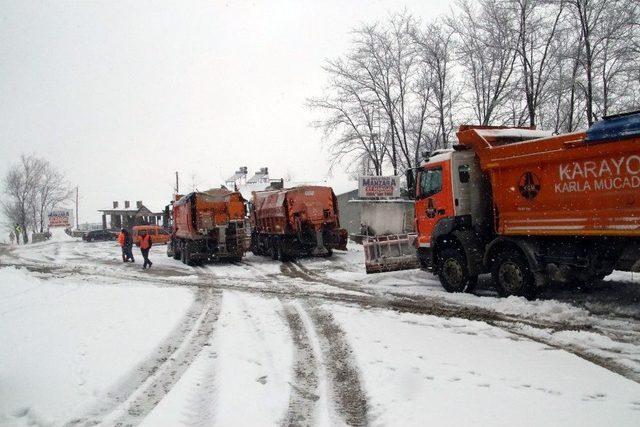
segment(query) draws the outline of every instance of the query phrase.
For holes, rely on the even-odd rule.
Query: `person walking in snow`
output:
[[[124,230],[125,234],[125,253],[127,257],[129,262],[135,262],[134,257],[132,252],[133,240],[131,233],[129,233],[126,229]]]
[[[9,237],[10,237],[10,241],[11,245],[13,245],[15,237],[15,235],[13,231],[11,231]]]
[[[121,228],[121,230],[117,238],[117,240],[121,248],[122,254],[122,262],[134,262],[133,255],[131,251],[132,245],[132,240],[130,235],[125,228]]]
[[[125,245],[125,239],[126,241],[125,234],[125,230],[126,229],[122,228],[119,233],[117,239],[118,243],[121,248],[122,256],[122,261],[124,262],[128,261],[127,260]]]
[[[150,249],[152,246],[152,240],[150,234],[146,232],[142,232],[145,234],[141,234],[140,244],[140,248],[143,258],[144,258],[143,269],[149,268],[154,264],[149,260],[148,256]]]

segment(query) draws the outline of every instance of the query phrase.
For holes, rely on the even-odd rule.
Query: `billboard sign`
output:
[[[360,198],[395,198],[400,197],[400,176],[361,176],[358,178],[359,186],[359,192],[358,194]]]
[[[54,227],[63,227],[67,228],[72,226],[72,210],[68,209],[60,208],[61,209],[56,209],[48,213],[49,223],[49,228]]]

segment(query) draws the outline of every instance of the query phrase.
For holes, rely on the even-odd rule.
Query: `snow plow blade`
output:
[[[364,239],[363,243],[365,254],[365,267],[368,274],[392,271],[415,269],[419,268],[420,266],[414,244],[417,234],[400,234],[398,235],[372,236]]]

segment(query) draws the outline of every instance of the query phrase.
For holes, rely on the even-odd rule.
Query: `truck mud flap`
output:
[[[367,274],[401,270],[418,269],[420,266],[414,244],[417,234],[401,234],[397,235],[374,236],[363,239],[363,244],[365,255],[365,266]]]

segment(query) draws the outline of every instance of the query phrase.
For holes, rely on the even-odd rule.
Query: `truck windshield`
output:
[[[437,167],[422,172],[420,180],[420,197],[428,197],[433,195],[441,191],[442,185],[442,167]]]

